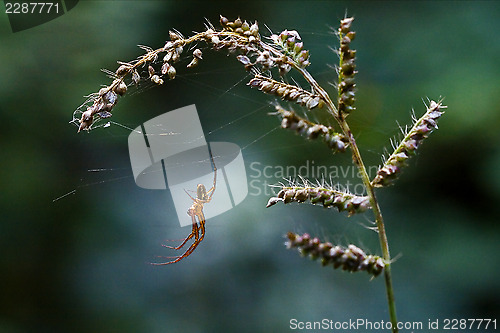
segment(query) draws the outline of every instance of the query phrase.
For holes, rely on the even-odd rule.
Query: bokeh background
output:
[[[168,30],[174,27],[186,35],[204,29],[205,18],[217,25],[219,14],[259,21],[262,36],[285,29],[297,29],[311,54],[311,72],[323,86],[335,80],[336,55],[329,49],[338,43],[330,31],[346,13],[356,16],[353,28],[358,34],[352,46],[358,50],[358,110],[349,118],[367,165],[378,165],[384,148],[390,149],[390,138],[399,135],[398,124],[409,124],[412,107],[419,116],[425,109],[422,100],[444,97],[448,110],[439,123],[440,129],[427,140],[395,186],[378,191],[393,256],[394,283],[399,320],[426,323],[430,320],[481,318],[500,319],[500,229],[497,205],[500,198],[500,3],[492,1],[429,2],[259,1],[82,1],[68,13],[48,23],[13,34],[6,14],[0,14],[0,182],[0,332],[288,332],[290,318],[304,321],[364,319],[375,321],[388,320],[383,279],[331,270],[285,249],[283,235],[286,231],[307,232],[344,245],[354,243],[375,254],[380,254],[376,234],[369,230],[371,215],[350,217],[312,205],[279,205],[265,210],[268,196],[253,187],[247,199],[234,209],[207,222],[207,237],[190,257],[174,265],[155,267],[148,265],[157,255],[174,255],[159,245],[166,239],[180,239],[189,233],[189,228],[179,228],[168,191],[142,190],[134,184],[127,149],[128,130],[159,114],[190,104],[196,104],[208,141],[231,141],[241,146],[249,178],[258,189],[270,191],[264,183],[277,183],[283,179],[261,176],[249,166],[300,166],[314,161],[315,165],[349,165],[349,156],[331,156],[322,143],[310,142],[278,128],[279,121],[269,114],[273,99],[245,86],[250,77],[234,58],[205,49],[203,62],[194,70],[178,68],[178,78],[154,89],[141,89],[121,99],[111,119],[119,124],[80,134],[69,122],[86,95],[111,82],[99,69],[117,69],[116,60],[128,61],[142,54],[137,44],[159,47],[168,39]]]

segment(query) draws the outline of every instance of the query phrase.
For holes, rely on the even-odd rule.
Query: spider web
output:
[[[178,67],[178,73],[174,81],[167,80],[159,87],[147,78],[147,68],[140,68],[141,78],[137,85],[128,83],[128,91],[121,99],[112,118],[102,119],[93,126],[89,133],[82,133],[78,135],[89,135],[102,138],[108,136],[123,138],[123,145],[127,146],[127,136],[142,124],[123,122],[130,114],[137,111],[130,108],[131,101],[147,98],[152,89],[165,91],[165,98],[168,98],[169,84],[179,82],[196,92],[201,91],[210,96],[200,104],[196,103],[201,118],[212,110],[225,109],[217,116],[211,117],[208,125],[202,119],[205,140],[209,142],[216,141],[234,142],[240,147],[247,171],[247,181],[250,190],[249,166],[253,161],[268,160],[270,155],[275,163],[289,165],[290,152],[297,154],[310,153],[308,147],[323,147],[321,142],[310,142],[290,131],[280,129],[281,118],[269,114],[275,112],[274,104],[278,103],[285,108],[292,109],[311,121],[325,123],[325,117],[318,113],[326,110],[306,111],[300,106],[263,93],[246,85],[254,75],[245,71],[239,62],[231,56],[223,62],[224,66],[216,67],[205,64],[203,59],[196,68],[187,69],[183,67],[190,61],[190,56],[183,56]],[[53,199],[53,203],[63,201],[88,191],[97,191],[109,184],[126,187],[126,183],[135,185],[130,163],[122,162],[111,167],[95,164],[81,170],[81,182],[67,192]],[[168,237],[160,237],[164,244],[179,241],[185,236],[185,230],[172,221],[173,215],[172,210],[163,206],[152,211],[159,216],[149,218],[147,224],[151,230],[169,229]],[[334,66],[321,66],[321,71],[311,71],[312,75],[326,88],[325,81],[336,81],[336,70]],[[357,230],[351,222],[334,227],[334,231],[325,231],[333,227],[315,226],[321,235],[346,235],[348,230]],[[280,191],[270,186],[282,182],[283,178],[276,177],[271,180],[265,179],[259,183],[266,200]],[[284,81],[309,89],[307,84],[295,75],[284,78]],[[87,104],[83,103],[74,113],[72,123],[77,126],[82,113]],[[373,226],[373,222],[363,215],[355,225],[361,224],[366,230]],[[330,177],[317,175],[313,181],[335,185]],[[167,206],[173,207],[170,191],[162,191],[160,200],[168,200]],[[210,227],[220,226],[224,222],[231,221],[231,218],[210,220]],[[331,42],[335,42],[335,37],[330,34],[314,32],[307,33],[301,32],[302,36],[311,35],[319,35],[331,38]],[[229,76],[235,78],[222,84],[217,82],[218,77]],[[260,125],[247,130],[248,124],[257,119]],[[376,154],[378,159],[380,153],[361,148],[365,153]],[[333,86],[328,92],[335,98],[336,92]],[[166,131],[161,135],[176,135],[175,131]],[[165,165],[165,167],[188,167],[187,165]],[[315,210],[319,217],[329,212]],[[274,71],[272,75],[275,80],[282,80]],[[196,188],[188,188],[189,193],[195,195]],[[209,54],[215,52],[206,48],[202,52]],[[335,163],[326,149],[330,163]],[[336,61],[335,55],[331,53],[331,61]],[[289,180],[300,174],[286,176]],[[204,159],[192,163],[206,163]],[[342,237],[342,243],[348,244],[347,240]],[[348,152],[344,158],[351,160]],[[190,51],[185,49],[184,54],[189,55]],[[163,108],[157,115],[167,111]],[[324,48],[324,42],[317,48]],[[280,160],[280,153],[286,156]],[[220,58],[223,54],[215,54]],[[102,81],[109,84],[109,80]]]
[[[251,133],[245,132],[239,136],[237,142],[245,158],[252,155],[269,153],[284,150],[295,149],[308,144],[306,140],[292,140],[275,144],[275,138],[279,136],[280,120],[276,117],[269,116],[274,110],[272,103],[278,102],[286,107],[289,106],[297,112],[302,108],[296,105],[288,105],[284,102],[250,88],[246,85],[253,75],[244,71],[243,67],[232,57],[226,59],[224,67],[212,68],[203,61],[194,69],[183,68],[190,60],[190,50],[185,50],[178,66],[179,72],[174,81],[179,81],[196,91],[203,91],[211,96],[204,105],[200,105],[201,112],[208,110],[220,109],[220,105],[225,105],[228,98],[233,98],[247,107],[241,109],[237,107],[232,109],[224,115],[219,123],[208,128],[204,125],[204,135],[207,141],[214,141],[215,138],[224,141],[234,141],[230,139],[250,120],[257,118],[261,120],[259,128],[254,128]],[[141,78],[137,85],[128,82],[129,90],[121,99],[123,99],[116,107],[117,112],[112,118],[98,119],[92,127],[89,135],[101,135],[97,132],[106,132],[113,131],[113,136],[126,136],[141,124],[125,123],[118,119],[126,117],[128,100],[146,98],[147,92],[153,88],[165,90],[168,95],[169,83],[168,79],[159,87],[147,78],[147,67],[139,68]],[[127,181],[133,178],[130,165],[125,166],[120,165],[113,167],[94,166],[83,172],[82,184],[67,192],[54,198],[53,202],[59,201],[77,193],[82,190],[111,182]],[[216,81],[218,76],[224,76],[235,72],[238,78],[227,87],[220,87],[216,84],[206,83]],[[75,110],[71,123],[78,126],[82,112],[96,95],[91,93],[83,104]],[[328,76],[332,80],[336,74],[333,66],[324,66],[321,72],[313,73],[316,77]],[[302,113],[301,115],[314,121],[318,121],[314,113]],[[325,33],[311,32],[302,35],[325,35]],[[261,95],[255,98],[247,91],[252,91]],[[89,174],[96,176],[97,180],[89,181]],[[103,70],[110,77],[114,76],[111,71]],[[161,135],[177,135],[172,132],[166,132]],[[202,45],[192,45],[190,49],[198,47],[202,48]],[[293,78],[287,77],[288,82],[295,82]],[[214,53],[205,46],[204,51]],[[279,80],[278,76],[273,73],[274,78]],[[154,66],[158,67],[159,59]],[[293,132],[286,135],[293,136]],[[181,164],[174,167],[182,167]]]
[[[176,80],[182,81],[195,88],[207,92],[213,96],[213,100],[209,100],[202,108],[208,110],[218,108],[214,106],[228,96],[235,98],[243,103],[254,105],[250,110],[246,109],[242,111],[237,110],[231,110],[230,117],[226,115],[224,122],[206,129],[204,135],[207,141],[212,141],[211,137],[226,138],[225,142],[231,140],[224,132],[231,132],[240,126],[245,126],[245,121],[253,117],[260,117],[265,125],[260,127],[259,132],[247,138],[243,138],[237,143],[244,154],[255,145],[266,140],[266,138],[279,129],[279,121],[267,115],[273,108],[270,103],[273,99],[263,95],[261,101],[249,98],[246,93],[250,88],[245,85],[252,77],[248,72],[245,76],[244,69],[235,62],[232,68],[199,71],[177,75]],[[115,119],[127,113],[127,100],[143,98],[146,93],[153,88],[158,89],[168,89],[168,80],[161,88],[146,79],[141,79],[138,85],[129,90],[117,107],[118,112],[110,119],[98,119],[90,131],[89,135],[102,135],[100,132],[113,130],[113,136],[119,135],[125,137],[141,124],[123,123]],[[53,199],[54,202],[64,199],[84,189],[101,185],[110,182],[126,181],[133,178],[132,175],[116,176],[116,174],[130,171],[131,167],[127,165],[108,168],[99,166],[87,169],[86,173],[99,174],[103,178],[96,181],[85,181],[88,176],[83,176],[83,183],[70,191]],[[221,75],[232,69],[237,70],[244,76],[229,87],[223,89],[198,81],[199,76],[208,76]],[[75,110],[71,123],[77,126],[83,110],[94,95],[88,95],[84,103]],[[161,135],[177,135],[172,132],[166,132]],[[279,149],[287,149],[286,145]],[[85,135],[88,133],[81,133],[78,135]],[[181,164],[175,167],[182,167]]]

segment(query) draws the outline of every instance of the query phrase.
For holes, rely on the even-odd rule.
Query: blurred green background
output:
[[[0,145],[1,157],[0,290],[0,332],[288,332],[290,318],[302,321],[365,319],[373,321],[388,320],[383,277],[371,280],[366,273],[350,274],[322,267],[285,249],[283,235],[286,231],[307,232],[344,245],[354,243],[375,254],[380,254],[376,234],[366,228],[371,222],[371,215],[350,217],[310,205],[279,205],[265,210],[268,195],[252,193],[237,207],[208,221],[206,238],[190,257],[174,265],[154,267],[147,264],[158,255],[174,255],[160,245],[163,240],[184,238],[190,228],[179,228],[168,191],[143,190],[134,184],[127,150],[128,129],[115,125],[80,134],[69,122],[86,95],[111,82],[99,69],[117,69],[116,60],[128,61],[142,54],[137,44],[161,47],[168,38],[168,30],[174,27],[186,35],[203,29],[205,17],[217,26],[219,14],[259,21],[262,35],[287,29],[299,31],[311,57],[310,72],[325,86],[335,79],[335,38],[330,32],[346,12],[356,17],[353,28],[358,33],[352,47],[358,49],[358,110],[349,118],[367,165],[378,165],[383,152],[402,125],[409,123],[412,107],[419,116],[425,109],[422,100],[444,97],[448,110],[439,123],[440,129],[426,141],[394,187],[378,190],[393,257],[393,274],[399,321],[422,321],[450,318],[500,318],[499,216],[496,206],[500,198],[500,3],[492,1],[384,2],[271,1],[221,2],[160,1],[81,1],[76,7],[56,20],[13,34],[6,14],[0,14]],[[204,48],[204,59],[195,70],[178,68],[178,78],[159,87],[122,97],[111,120],[131,128],[165,112],[195,103],[209,141],[231,141],[242,147],[249,180],[261,188],[281,180],[260,178],[249,166],[257,161],[262,166],[300,166],[312,161],[317,165],[349,165],[349,155],[332,157],[322,143],[310,142],[278,128],[279,121],[270,115],[272,98],[245,86],[250,77],[234,58]]]

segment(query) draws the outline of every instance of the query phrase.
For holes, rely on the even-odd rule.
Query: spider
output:
[[[213,160],[213,157],[211,156],[214,174],[213,186],[207,191],[205,186],[202,184],[198,184],[196,192],[197,194],[195,199],[185,190],[186,194],[194,201],[187,211],[187,214],[191,217],[192,223],[192,232],[185,238],[181,244],[175,247],[162,244],[163,247],[178,250],[182,248],[188,241],[194,237],[194,241],[191,245],[182,255],[174,257],[162,257],[165,258],[171,258],[171,261],[160,263],[153,263],[153,265],[164,265],[176,263],[187,257],[193,252],[203,239],[205,235],[205,217],[203,211],[204,204],[209,203],[211,200],[216,188],[217,169]]]

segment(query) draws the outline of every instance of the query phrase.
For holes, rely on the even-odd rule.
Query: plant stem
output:
[[[340,114],[327,93],[314,79],[309,72],[304,69],[294,66],[303,76],[313,88],[323,99],[330,112],[337,121],[346,137],[348,138],[352,152],[354,162],[358,168],[363,183],[366,189],[375,217],[383,258],[386,264],[384,271],[387,298],[390,318],[392,325],[392,333],[398,333],[397,322],[397,318],[394,294],[392,283],[391,266],[391,260],[386,232],[382,215],[375,193],[365,166],[353,135],[347,122],[344,117]]]
[[[386,292],[388,303],[390,319],[392,324],[392,332],[398,333],[396,309],[392,283],[391,266],[391,260],[386,232],[382,215],[374,190],[373,186],[372,186],[360,153],[351,131],[346,121],[343,119],[339,123],[345,135],[348,137],[352,151],[353,159],[359,170],[363,182],[367,190],[367,192],[375,217],[379,238],[380,245],[382,250],[383,257],[386,264],[384,271],[385,282],[386,286]]]

